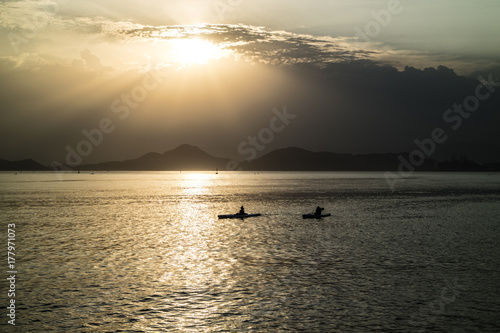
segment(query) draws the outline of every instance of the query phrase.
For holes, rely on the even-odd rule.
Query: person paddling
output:
[[[241,215],[246,215],[245,211],[244,210],[244,206],[241,206],[240,211],[236,214]]]
[[[318,206],[317,205],[314,215],[321,215],[323,210],[325,209],[323,208],[322,208]]]

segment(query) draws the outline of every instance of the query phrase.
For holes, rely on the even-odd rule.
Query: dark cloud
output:
[[[162,152],[184,142],[198,145],[216,154],[246,158],[238,153],[238,145],[269,125],[273,108],[286,108],[298,117],[260,153],[286,146],[299,146],[308,149],[355,153],[378,152],[398,152],[413,146],[415,140],[429,137],[432,130],[439,127],[445,130],[451,142],[472,142],[485,141],[500,143],[498,131],[500,99],[498,94],[492,94],[456,131],[451,128],[452,123],[443,120],[443,114],[455,104],[462,104],[467,97],[474,94],[479,81],[457,75],[450,69],[443,67],[420,70],[410,67],[401,72],[392,67],[365,60],[345,63],[332,63],[322,69],[312,63],[283,66],[263,65],[245,65],[236,71],[220,69],[217,74],[218,89],[210,85],[212,78],[199,74],[190,73],[187,80],[182,72],[166,77],[160,88],[150,94],[145,102],[131,112],[131,116],[123,123],[110,110],[111,101],[132,89],[141,79],[141,73],[122,74],[103,85],[116,87],[105,93],[100,92],[102,84],[85,90],[81,89],[96,78],[81,69],[74,68],[70,74],[61,69],[51,71],[50,82],[58,83],[48,87],[41,83],[47,80],[47,73],[25,73],[23,77],[2,77],[0,84],[5,87],[9,81],[11,92],[3,91],[1,98],[6,107],[2,113],[1,141],[9,144],[2,146],[1,156],[13,159],[34,157],[46,163],[52,159],[64,160],[65,145],[75,146],[83,138],[81,130],[94,128],[103,117],[110,117],[116,124],[117,130],[89,157],[88,162],[135,157],[150,151]],[[62,97],[50,104],[38,104],[49,94],[63,90],[64,85],[71,85],[73,89],[84,93]],[[178,97],[179,82],[198,91],[196,99]],[[216,99],[217,89],[227,93],[223,101]],[[250,79],[246,82],[240,81],[241,74]],[[72,83],[76,75],[79,79],[79,84]],[[30,102],[18,94],[21,90]],[[30,85],[25,85],[28,75],[31,81]]]
[[[145,26],[141,28],[122,29],[113,32],[113,38],[137,40],[141,39],[166,40],[186,38],[199,38],[222,45],[226,48],[233,51],[239,56],[244,56],[256,61],[278,65],[283,64],[312,63],[321,66],[333,62],[343,62],[347,61],[372,58],[382,52],[364,49],[352,39],[324,37],[317,37],[309,35],[297,34],[284,31],[276,31],[260,27],[242,25],[205,24],[197,26],[181,26],[159,27]]]

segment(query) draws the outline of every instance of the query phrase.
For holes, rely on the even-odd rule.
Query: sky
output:
[[[68,154],[78,154],[82,164],[135,158],[150,152],[164,152],[184,143],[195,145],[212,154],[242,160],[248,157],[248,147],[254,147],[259,156],[274,149],[295,146],[311,150],[346,153],[396,152],[412,149],[416,141],[432,137],[432,131],[439,127],[446,131],[448,142],[488,142],[500,145],[497,84],[500,76],[500,3],[495,0],[419,0],[318,0],[300,1],[196,0],[174,1],[146,0],[40,0],[0,1],[0,159],[17,160],[32,158],[47,165],[55,161],[65,163]]]

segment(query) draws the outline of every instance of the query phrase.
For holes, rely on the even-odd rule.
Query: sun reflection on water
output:
[[[170,245],[165,257],[163,274],[160,280],[169,290],[167,301],[185,306],[190,309],[189,316],[183,316],[176,324],[179,328],[202,324],[216,313],[221,311],[219,302],[214,300],[214,289],[225,288],[230,285],[228,281],[231,273],[232,259],[220,256],[224,247],[221,226],[213,213],[214,207],[202,200],[198,196],[210,193],[212,184],[216,178],[215,174],[205,173],[187,173],[182,175],[182,180],[180,184],[182,196],[175,206],[176,214],[183,218],[175,218],[176,224],[176,235],[168,235]],[[204,303],[203,307],[196,306]]]

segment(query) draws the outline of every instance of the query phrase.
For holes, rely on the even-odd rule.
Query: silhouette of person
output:
[[[246,214],[244,210],[244,208],[245,207],[241,206],[240,211],[237,213],[240,215],[245,215]]]
[[[323,208],[322,208],[318,206],[317,205],[314,215],[321,215],[321,212],[325,209]]]

